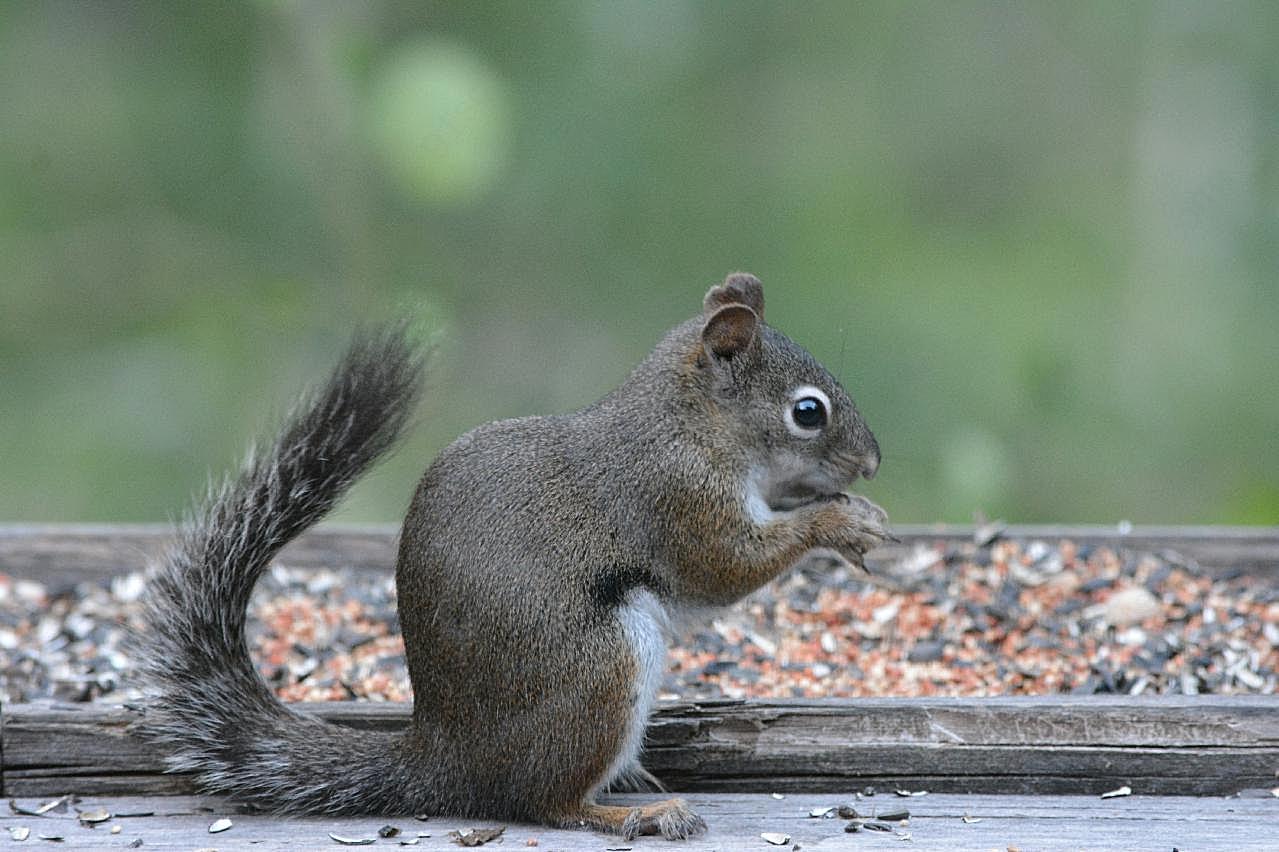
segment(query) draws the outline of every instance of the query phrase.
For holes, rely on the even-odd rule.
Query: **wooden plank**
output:
[[[0,525],[0,572],[58,585],[138,570],[160,555],[171,539],[172,529],[164,525]],[[1009,527],[1004,536],[1019,539],[1055,541],[1066,539],[1097,546],[1159,552],[1172,551],[1215,572],[1236,572],[1279,578],[1279,527],[1136,527],[1125,533],[1109,526],[1026,525]],[[281,555],[282,563],[303,568],[350,567],[360,571],[393,572],[398,528],[392,525],[323,525],[292,542]],[[930,545],[973,538],[972,526],[902,525],[894,529],[903,542],[873,551],[869,561],[896,559],[918,544]]]
[[[57,586],[141,570],[162,554],[172,541],[173,529],[167,525],[0,525],[0,572]],[[393,572],[399,527],[388,525],[332,525],[310,530],[286,547],[281,556],[282,563],[303,568],[350,568],[360,571]]]
[[[891,699],[772,702],[711,702],[667,708],[651,725],[645,764],[673,788],[689,790],[838,789],[849,782],[962,792],[1100,792],[1126,782],[1149,793],[1221,794],[1268,783],[1279,763],[1279,700],[1272,697],[1207,697],[1205,702],[1193,697],[1058,697],[974,699]]]
[[[1145,794],[1226,795],[1245,788],[1274,786],[1279,762],[1279,698],[1272,696],[1204,696],[1082,697],[1065,696],[976,699],[890,699],[678,702],[661,706],[650,724],[644,764],[672,789],[694,791],[836,791],[871,786],[952,792],[1093,794],[1125,784]],[[139,716],[127,708],[90,705],[17,705],[5,709],[1,739],[4,795],[191,793],[187,778],[163,774],[158,754],[127,729]],[[343,724],[390,730],[408,724],[408,705],[344,702],[298,706],[304,711]]]
[[[1065,796],[1024,797],[933,794],[908,800],[880,795],[854,802],[859,811],[868,815],[904,808],[910,811],[908,824],[894,826],[898,832],[909,832],[915,848],[946,849],[952,852],[1015,848],[1040,850],[1115,849],[1134,850],[1272,850],[1279,830],[1279,799],[1193,799],[1137,796],[1104,800],[1093,797]],[[399,840],[427,832],[414,846],[424,850],[457,850],[448,832],[480,827],[505,827],[501,843],[490,848],[525,848],[534,839],[538,848],[571,852],[676,848],[650,837],[627,841],[593,832],[553,830],[540,826],[438,817],[423,822],[403,817],[327,818],[287,818],[243,813],[222,800],[197,797],[90,797],[46,818],[0,813],[0,830],[28,827],[32,843],[40,833],[63,836],[58,848],[76,850],[123,848],[141,838],[142,849],[171,850],[211,847],[226,851],[285,848],[341,848],[328,835],[374,838],[382,825],[400,829],[399,838],[377,841],[377,847],[398,846]],[[680,843],[677,848],[691,852],[799,847],[803,850],[897,848],[894,833],[845,833],[846,820],[813,818],[810,813],[848,801],[851,796],[707,794],[689,795],[689,804],[705,818],[709,831],[704,837]],[[115,814],[154,813],[150,816],[118,816],[92,829],[79,823],[75,812],[99,809]],[[652,800],[652,796],[627,795],[609,798],[609,803],[633,806]],[[771,847],[759,836],[766,831],[788,835],[789,844]],[[208,826],[224,815],[233,820],[230,830],[210,836]],[[30,809],[41,802],[29,798],[18,803]],[[109,834],[113,824],[121,827],[120,834]]]

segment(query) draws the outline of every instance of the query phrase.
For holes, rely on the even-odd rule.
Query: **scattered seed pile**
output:
[[[920,548],[892,563],[872,565],[871,575],[808,568],[793,572],[682,639],[674,650],[662,697],[963,696],[1076,693],[1273,693],[1279,685],[1279,584],[1272,579],[1209,574],[1172,553],[1144,554],[1059,542],[1004,540],[988,535],[978,541]],[[267,573],[254,598],[249,639],[267,679],[286,700],[411,699],[391,578],[355,572],[301,571],[277,566]],[[134,573],[105,585],[83,584],[70,589],[55,589],[0,573],[0,699],[8,703],[50,698],[71,701],[135,699],[125,641],[127,628],[137,623],[143,579]]]
[[[1255,578],[1212,576],[1174,554],[1129,553],[1062,542],[998,540],[919,548],[896,563],[872,566],[873,577],[797,572],[760,591],[675,652],[674,692],[686,697],[959,696],[1124,693],[1274,693],[1279,675],[1279,584]]]

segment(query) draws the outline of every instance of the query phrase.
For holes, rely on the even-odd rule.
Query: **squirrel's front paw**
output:
[[[861,495],[852,495],[844,494],[844,505],[862,523],[870,527],[876,528],[884,533],[882,541],[892,537],[887,529],[888,516],[884,509]]]
[[[887,514],[882,508],[860,495],[844,495],[844,499],[829,502],[824,506],[815,531],[815,547],[830,549],[854,566],[862,567],[864,554],[885,541],[896,540],[887,527]]]

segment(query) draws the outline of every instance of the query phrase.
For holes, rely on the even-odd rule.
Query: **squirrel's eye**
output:
[[[809,396],[797,400],[792,407],[792,418],[797,427],[806,430],[818,430],[825,426],[827,419],[827,413],[826,408],[822,401],[814,397]]]
[[[790,400],[782,410],[786,428],[795,437],[808,440],[817,438],[829,421],[831,405],[828,395],[821,389],[812,385],[805,384],[794,388],[789,396]]]

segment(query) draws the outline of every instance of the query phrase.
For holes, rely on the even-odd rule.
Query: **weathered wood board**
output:
[[[239,813],[221,800],[196,797],[85,798],[61,812],[39,817],[14,814],[6,809],[0,820],[2,830],[29,829],[28,846],[76,850],[126,849],[140,838],[142,850],[187,850],[212,847],[220,850],[341,849],[330,833],[350,839],[373,839],[372,848],[401,848],[400,841],[417,839],[412,848],[427,850],[457,850],[448,832],[505,826],[504,835],[483,849],[525,849],[535,839],[538,849],[571,852],[615,850],[782,850],[941,849],[957,852],[1015,849],[1038,850],[1108,849],[1132,852],[1182,850],[1274,850],[1279,836],[1279,798],[1169,798],[1138,796],[1111,799],[1077,796],[1035,797],[933,794],[908,799],[882,794],[853,803],[867,816],[905,808],[911,813],[906,825],[894,824],[895,833],[843,831],[847,820],[815,818],[810,813],[851,800],[851,796],[786,794],[781,798],[765,794],[693,794],[687,799],[709,824],[704,837],[674,844],[648,836],[629,841],[592,832],[553,830],[539,826],[446,818],[287,818]],[[80,823],[76,813],[101,810],[114,816],[92,828]],[[611,798],[614,804],[641,804],[653,797],[632,795]],[[767,831],[790,838],[784,845],[772,846],[760,836]],[[231,828],[213,835],[207,829],[222,817],[231,818]],[[378,839],[378,828],[389,825],[401,830],[397,837]],[[42,800],[22,799],[17,805],[33,810]],[[63,837],[56,845],[38,839],[40,835]],[[896,843],[908,833],[911,843]]]
[[[846,791],[867,785],[963,793],[1096,794],[1126,784],[1138,793],[1156,795],[1230,795],[1246,788],[1270,788],[1279,784],[1279,696],[1218,696],[1062,697],[971,699],[891,699],[681,702],[661,705],[649,727],[645,765],[672,790],[761,792]],[[159,753],[128,731],[138,714],[121,706],[65,705],[15,705],[4,709],[0,752],[5,796],[171,794],[194,792],[187,778],[163,773]],[[395,729],[408,723],[408,705],[346,702],[297,706],[303,711],[356,727]]]
[[[172,529],[164,525],[0,525],[0,571],[57,585],[138,570],[161,553],[171,540]],[[1279,577],[1279,527],[1135,527],[1125,533],[1112,526],[1025,525],[1008,527],[1005,537],[1054,541],[1069,539],[1082,543],[1153,552],[1172,551],[1213,571],[1241,572],[1258,576]],[[323,525],[300,536],[284,549],[279,561],[296,567],[313,568],[351,567],[357,570],[393,571],[398,528],[390,525]],[[972,539],[972,526],[902,525],[893,527],[902,542],[873,551],[868,561],[893,559],[918,544]]]

